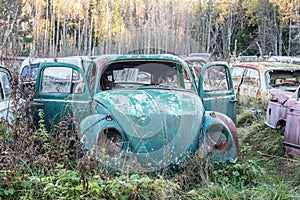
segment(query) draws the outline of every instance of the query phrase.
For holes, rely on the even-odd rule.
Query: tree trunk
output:
[[[47,55],[49,51],[48,47],[49,49],[48,40],[48,30],[49,32],[48,28],[49,14],[49,0],[47,0],[46,3],[47,4],[46,7],[46,19],[45,24],[44,39],[43,48],[44,46],[43,51],[43,57],[46,57],[46,53]]]

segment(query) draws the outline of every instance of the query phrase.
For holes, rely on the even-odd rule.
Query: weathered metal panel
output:
[[[280,104],[284,104],[289,98],[294,97],[295,97],[295,93],[294,92],[286,91],[279,89],[271,89],[270,91],[270,95],[271,95],[273,100],[275,100]]]
[[[278,89],[273,89],[269,91],[272,96],[272,100],[269,101],[267,110],[266,115],[266,123],[269,127],[274,128],[280,126],[284,127],[287,115],[287,108],[294,105],[296,101],[296,94],[295,92],[291,92]]]
[[[290,144],[294,145],[299,147],[299,148],[295,148],[286,145],[286,149],[289,154],[294,155],[296,156],[300,154],[300,110],[300,102],[299,102],[287,110],[287,115],[286,122],[284,142]]]
[[[155,89],[156,90],[112,90],[103,92],[96,95],[95,99],[107,108],[113,117],[120,125],[126,134],[130,143],[133,152],[138,153],[146,153],[158,151],[176,138],[179,142],[177,148],[181,149],[180,151],[185,151],[200,132],[199,124],[202,120],[204,109],[202,103],[196,94],[177,91],[171,91]]]
[[[195,93],[188,93],[181,91],[161,90],[157,89],[139,90],[129,90],[124,89],[120,90],[110,90],[99,93],[95,97],[96,101],[105,106],[113,122],[107,122],[104,120],[98,120],[101,125],[96,125],[98,119],[94,117],[83,121],[81,124],[82,129],[89,130],[91,120],[94,127],[90,131],[89,136],[84,136],[84,143],[90,144],[86,147],[91,148],[93,144],[96,145],[95,140],[97,134],[106,124],[123,131],[126,138],[127,148],[123,148],[121,153],[113,157],[108,159],[106,163],[110,168],[120,170],[124,165],[129,166],[139,166],[146,170],[159,170],[171,164],[175,164],[185,155],[197,150],[200,133],[201,124],[203,120],[204,110],[201,100]],[[105,118],[105,115],[99,115],[98,118]]]
[[[269,127],[274,128],[276,128],[280,120],[284,120],[285,121],[287,110],[286,106],[282,105],[278,102],[270,101],[268,105],[267,111],[266,114],[266,123]]]
[[[205,117],[203,132],[200,138],[199,151],[200,149],[200,156],[204,157],[207,156],[212,161],[225,162],[231,159],[235,161],[238,157],[238,148],[237,135],[235,127],[233,121],[229,117],[216,112],[206,112]]]

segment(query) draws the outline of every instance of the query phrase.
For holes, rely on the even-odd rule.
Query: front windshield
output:
[[[273,87],[290,86],[295,86],[299,85],[300,81],[300,70],[273,70],[271,71],[266,72],[267,84],[269,87]]]
[[[100,82],[100,89],[105,90],[120,88],[133,88],[151,86],[157,86],[169,88],[188,89],[192,89],[192,83],[190,78],[188,74],[182,66],[177,63],[161,61],[129,61],[125,62],[121,62],[110,64],[105,70],[102,74]]]

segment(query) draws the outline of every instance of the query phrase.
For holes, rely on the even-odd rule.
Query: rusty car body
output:
[[[53,119],[57,120],[69,110],[80,123],[81,142],[86,150],[86,154],[99,159],[102,164],[112,170],[123,170],[127,169],[147,171],[153,171],[165,169],[175,169],[178,164],[185,156],[200,150],[202,157],[206,156],[213,161],[225,162],[231,159],[235,161],[238,157],[238,137],[234,122],[235,118],[235,107],[233,87],[229,67],[224,64],[216,63],[203,66],[199,80],[198,87],[187,63],[178,56],[162,54],[160,55],[104,55],[94,59],[92,64],[85,71],[73,64],[56,62],[50,63],[42,63],[39,68],[36,83],[36,94],[35,101],[37,106],[45,112],[46,121]],[[80,86],[80,90],[75,89]]]
[[[300,81],[300,65],[292,64],[288,63],[272,62],[245,62],[241,63],[236,63],[232,65],[232,75],[234,86],[235,93],[237,98],[239,102],[243,103],[247,103],[252,102],[261,103],[265,108],[271,98],[269,91],[273,88],[275,88],[287,91],[295,91]]]
[[[22,63],[26,58],[27,57],[17,56],[5,56],[1,55],[0,58],[0,65],[4,66],[9,69],[12,69],[13,67],[20,68],[20,67]]]
[[[281,129],[284,133],[284,144],[288,153],[295,156],[300,154],[300,96],[300,92],[299,87],[295,92],[291,92],[275,89],[270,91],[272,98],[268,104],[266,116],[266,123],[269,127],[274,128]]]

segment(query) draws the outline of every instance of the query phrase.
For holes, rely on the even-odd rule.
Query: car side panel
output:
[[[277,103],[279,102],[270,101],[268,105],[266,116],[266,123],[269,127],[274,128],[278,127],[279,121],[285,121],[287,110],[287,109],[284,105]]]
[[[286,126],[285,128],[284,139],[284,143],[286,146],[287,153],[296,156],[300,154],[300,106],[299,104],[292,107],[287,110]]]

